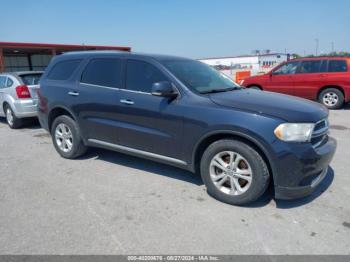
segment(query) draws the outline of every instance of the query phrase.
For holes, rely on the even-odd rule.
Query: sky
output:
[[[350,0],[233,0],[72,0],[51,1],[47,0],[1,0],[0,41],[72,44],[129,46],[134,51],[176,55],[197,58],[251,54],[253,50],[262,50],[269,49],[276,52],[298,53],[302,55],[315,53],[317,38],[319,43],[319,52],[331,52],[333,42],[335,51],[350,51]]]

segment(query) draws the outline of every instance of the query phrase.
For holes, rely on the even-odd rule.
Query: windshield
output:
[[[170,60],[166,61],[163,61],[163,63],[167,69],[173,73],[181,82],[189,88],[203,94],[208,93],[222,92],[240,89],[240,86],[233,82],[230,78],[216,70],[205,64],[201,62],[193,60]]]
[[[40,78],[42,75],[41,73],[37,73],[35,74],[30,74],[20,75],[20,76],[22,80],[25,85],[38,85],[39,83]]]

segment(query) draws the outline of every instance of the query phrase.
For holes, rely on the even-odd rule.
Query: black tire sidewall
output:
[[[249,87],[249,89],[261,91],[262,90],[259,86],[253,85]]]
[[[51,131],[51,135],[54,146],[57,152],[64,158],[71,159],[76,158],[78,153],[79,153],[79,147],[82,142],[82,138],[81,138],[79,129],[76,123],[73,119],[68,116],[64,115],[57,117],[54,121],[52,125]],[[61,150],[57,144],[55,137],[55,131],[57,126],[62,123],[66,125],[70,128],[73,138],[73,144],[72,148],[69,152],[65,152]]]
[[[238,205],[244,205],[256,201],[266,190],[269,183],[269,173],[266,164],[258,152],[248,145],[240,141],[228,140],[220,140],[210,145],[204,153],[201,162],[200,167],[202,179],[207,188],[208,193],[216,199],[229,204]],[[226,194],[222,192],[215,186],[210,177],[209,169],[212,158],[218,153],[223,151],[233,151],[242,155],[249,163],[252,169],[253,177],[250,187],[245,193],[235,196]]]
[[[328,88],[324,90],[320,93],[319,100],[319,102],[325,106],[329,109],[338,109],[342,107],[344,102],[344,97],[343,93],[339,90],[335,88]],[[328,93],[331,92],[336,93],[339,99],[336,105],[330,107],[323,103],[323,98],[326,93]]]

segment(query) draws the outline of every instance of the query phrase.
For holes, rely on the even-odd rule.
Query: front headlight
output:
[[[285,124],[280,124],[274,131],[274,133],[280,140],[290,142],[305,142],[310,141],[314,127],[314,123],[283,123]]]

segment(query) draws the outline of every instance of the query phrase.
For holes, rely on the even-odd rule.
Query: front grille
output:
[[[328,134],[329,128],[328,119],[324,119],[316,123],[312,134],[311,142],[314,147],[318,147],[322,145],[327,142],[328,138]]]

